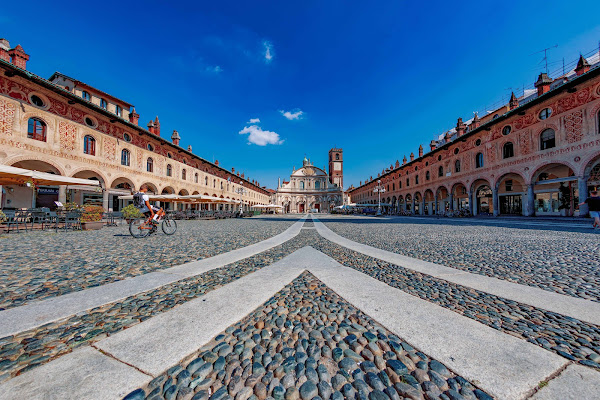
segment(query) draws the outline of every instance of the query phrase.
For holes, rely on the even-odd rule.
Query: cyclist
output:
[[[155,218],[156,218],[156,213],[160,210],[149,203],[149,196],[147,195],[148,187],[145,183],[140,187],[140,191],[134,195],[134,206],[139,209],[141,213],[143,213],[152,224],[152,228],[151,233],[155,232],[157,228],[158,223]]]

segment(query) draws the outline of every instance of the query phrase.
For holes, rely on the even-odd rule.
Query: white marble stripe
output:
[[[196,275],[206,272],[260,253],[281,244],[295,237],[300,231],[306,217],[304,217],[283,232],[273,237],[257,243],[216,256],[145,274],[100,286],[70,293],[61,296],[45,299],[22,306],[0,311],[0,338],[28,330],[107,304]]]
[[[318,233],[326,239],[344,247],[387,262],[415,271],[467,287],[557,313],[594,324],[600,325],[600,303],[561,294],[526,285],[519,284],[496,278],[457,269],[398,254],[353,241],[339,235],[331,230],[315,218],[313,218]]]

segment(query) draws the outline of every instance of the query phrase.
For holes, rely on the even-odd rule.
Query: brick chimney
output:
[[[29,55],[26,54],[21,46],[22,45],[17,45],[17,47],[13,49],[11,49],[8,53],[11,58],[11,62],[17,67],[22,69],[26,69],[26,64],[29,59]]]
[[[155,134],[154,123],[155,122],[151,121],[147,124],[148,131],[153,134]]]
[[[458,138],[459,137],[463,135],[465,133],[466,129],[466,124],[464,124],[463,120],[460,116],[457,121],[456,130]]]
[[[540,74],[537,80],[534,85],[537,89],[538,93],[538,97],[550,90],[550,85],[553,81],[552,80],[547,74],[548,73],[540,73]]]
[[[410,160],[411,162],[414,161],[415,155],[414,157],[414,153],[411,152],[410,156]]]
[[[437,142],[434,140],[433,139],[430,143],[430,151],[436,150],[435,149],[437,146]]]
[[[179,131],[173,130],[172,137],[171,135],[172,142],[174,145],[179,146],[180,138],[180,136],[178,132]]]
[[[423,156],[423,147],[421,144],[419,147],[419,153],[418,151],[419,157],[421,157]]]
[[[445,143],[449,143],[451,140],[451,136],[450,132],[447,132],[445,136],[444,135]]]
[[[235,173],[235,169],[233,166],[231,169],[232,174],[233,173]]]
[[[10,54],[9,56],[10,45],[9,41],[7,39],[1,38],[0,41],[0,60],[7,61],[5,62],[10,62]]]
[[[160,123],[157,115],[154,122],[154,130],[156,135],[159,136],[160,136]]]
[[[509,107],[511,111],[519,106],[519,104],[518,100],[514,93],[513,91],[509,102]]]
[[[580,58],[575,69],[576,75],[579,76],[589,71],[590,69],[590,65],[586,59],[581,55],[580,54]]]
[[[474,117],[470,126],[471,126],[471,130],[475,129],[479,127],[480,120],[478,116],[477,112],[475,112]]]
[[[192,146],[190,145],[188,145],[187,151],[190,152],[192,152]]]
[[[217,160],[215,160],[215,165],[218,166],[219,166],[219,161]]]
[[[395,168],[399,168],[400,164],[398,160],[396,160],[395,167]]]
[[[403,165],[407,163],[407,159],[405,155],[403,158]]]
[[[129,115],[129,122],[135,125],[139,125],[139,114],[136,113],[135,107],[134,107]]]

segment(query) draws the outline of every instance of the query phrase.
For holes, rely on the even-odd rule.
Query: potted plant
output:
[[[560,204],[558,208],[562,217],[570,214],[571,202],[571,190],[570,186],[566,186],[564,183],[560,183],[559,190],[560,195],[559,200]]]
[[[83,211],[81,217],[81,224],[83,230],[97,230],[102,228],[103,222],[101,221],[104,210],[101,206],[87,205],[83,207]]]
[[[0,210],[0,224],[5,222],[7,221],[7,217],[6,216],[3,212],[3,211]]]
[[[131,220],[140,218],[143,216],[139,209],[132,204],[129,205],[121,209],[122,215],[123,213],[123,217],[129,224]]]

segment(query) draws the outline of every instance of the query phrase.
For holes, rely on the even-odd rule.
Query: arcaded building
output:
[[[298,169],[294,168],[288,181],[279,182],[277,190],[273,196],[274,204],[282,206],[284,212],[289,213],[320,212],[329,212],[332,208],[343,204],[344,197],[343,190],[343,149],[334,148],[329,151],[329,174],[325,169],[314,166],[310,160],[305,157],[302,163],[302,167]]]
[[[218,161],[211,163],[192,152],[191,146],[184,148],[180,145],[181,135],[175,130],[168,139],[162,136],[158,117],[152,119],[145,127],[139,126],[139,117],[133,105],[78,80],[57,72],[47,79],[38,76],[25,69],[29,57],[20,45],[12,49],[6,39],[0,41],[0,164],[56,174],[100,181],[101,188],[94,187],[44,186],[33,189],[26,186],[3,186],[0,201],[0,208],[54,207],[54,201],[104,205],[105,209],[119,210],[124,204],[118,197],[139,189],[142,184],[147,184],[152,192],[159,194],[167,193],[184,195],[203,194],[239,202],[240,196],[237,190],[241,185],[246,190],[242,197],[245,207],[260,204],[267,204],[271,199],[268,191],[233,168],[229,170],[219,166]]]
[[[352,202],[377,204],[377,193],[372,192],[379,180],[386,190],[382,199],[392,211],[402,210],[418,214],[439,214],[449,211],[467,209],[474,214],[507,215],[558,215],[575,216],[587,214],[586,206],[578,207],[593,188],[600,187],[600,69],[599,54],[594,54],[588,61],[582,56],[573,70],[554,79],[543,73],[539,75],[532,90],[525,90],[522,97],[512,95],[509,103],[481,118],[476,115],[466,122],[459,118],[455,127],[431,142],[427,153],[421,146],[416,157],[413,153],[392,165],[349,191]]]

